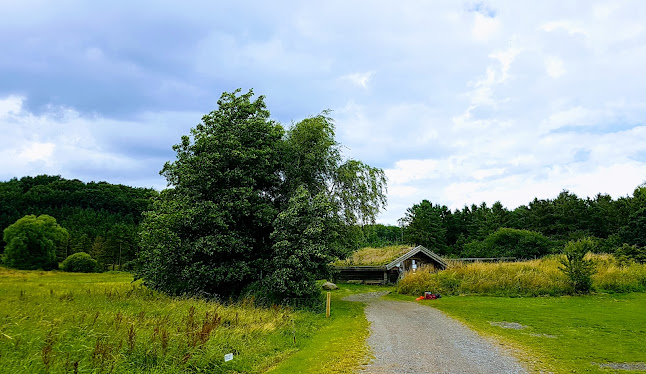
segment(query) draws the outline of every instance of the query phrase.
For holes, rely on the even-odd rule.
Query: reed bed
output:
[[[573,292],[564,273],[560,269],[560,256],[548,256],[541,259],[518,262],[487,263],[479,262],[473,263],[451,262],[446,270],[435,272],[423,268],[416,271],[407,273],[397,286],[398,293],[416,295],[429,291],[450,295],[469,294],[478,294],[498,296],[520,296],[565,295]],[[599,292],[646,292],[646,265],[633,263],[620,265],[613,256],[605,255],[588,255],[596,264],[596,272],[593,276],[593,290]]]
[[[3,371],[14,373],[142,373],[197,372],[221,373],[228,372],[261,372],[297,349],[304,336],[313,332],[318,318],[307,312],[297,312],[281,307],[257,307],[252,299],[228,304],[190,298],[172,298],[150,290],[136,282],[132,284],[132,276],[126,273],[74,274],[55,272],[17,271],[0,268],[0,365]],[[225,363],[223,356],[228,353],[234,353],[234,360]]]

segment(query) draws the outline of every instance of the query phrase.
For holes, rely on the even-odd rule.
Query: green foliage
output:
[[[404,228],[392,225],[375,224],[373,225],[365,225],[361,227],[361,237],[357,248],[364,247],[383,247],[398,244],[403,244],[403,229]]]
[[[269,276],[264,279],[263,283],[270,293],[283,297],[317,297],[320,293],[320,289],[316,283],[317,279],[329,278],[330,272],[330,263],[344,254],[340,245],[339,234],[340,222],[329,213],[333,211],[331,203],[323,192],[313,196],[302,186],[290,200],[288,206],[279,214],[274,223],[274,231],[271,235],[274,244]]]
[[[552,241],[548,238],[539,233],[530,231],[507,228],[500,228],[480,242],[473,242],[465,245],[463,253],[464,257],[514,257],[520,259],[526,259],[540,257],[550,253],[553,246]]]
[[[643,264],[646,263],[646,247],[639,247],[635,245],[624,244],[622,246],[616,249],[615,253],[614,253],[620,263],[626,264],[632,261]]]
[[[645,206],[636,211],[629,216],[627,224],[619,230],[619,235],[623,242],[641,247],[646,247],[646,202],[643,202]]]
[[[284,176],[282,183],[283,188],[282,201],[284,202],[303,185],[312,195],[325,192],[334,204],[334,211],[345,224],[352,225],[358,223],[366,224],[373,223],[377,214],[386,204],[386,177],[381,169],[375,168],[353,159],[344,160],[341,151],[341,145],[336,142],[334,123],[327,110],[323,113],[296,123],[288,130],[282,146],[281,172]]]
[[[152,288],[172,294],[215,294],[226,297],[240,293],[246,286],[259,279],[271,256],[271,244],[269,236],[273,230],[272,223],[278,212],[276,200],[280,179],[279,144],[284,132],[281,126],[270,119],[262,96],[252,102],[253,91],[238,96],[236,92],[223,94],[218,103],[219,109],[203,117],[201,123],[191,130],[192,138],[183,135],[182,142],[173,147],[177,154],[177,161],[166,163],[161,173],[173,188],[163,191],[154,202],[152,211],[146,213],[142,228],[140,266],[136,273]]]
[[[560,260],[563,266],[559,269],[566,274],[572,287],[574,292],[579,293],[589,293],[592,287],[592,276],[595,272],[595,263],[590,259],[585,258],[586,254],[593,251],[595,247],[594,242],[588,238],[575,241],[571,241],[566,244],[563,250],[565,257]]]
[[[445,238],[446,230],[442,224],[442,207],[435,206],[427,200],[423,200],[420,204],[416,204],[407,210],[406,215],[401,222],[405,224],[404,235],[404,240],[409,243],[423,246],[440,254],[445,254],[446,250]]]
[[[280,125],[271,119],[262,95],[253,100],[253,90],[243,95],[237,90],[232,93],[223,93],[218,103],[218,109],[204,116],[199,124],[173,148],[178,155],[175,161],[166,163],[161,173],[168,181],[170,188],[164,191],[154,200],[152,210],[146,213],[142,227],[137,274],[149,287],[172,294],[236,296],[249,287],[266,286],[276,298],[314,293],[313,279],[323,273],[331,259],[344,254],[339,248],[354,223],[373,221],[377,211],[385,202],[385,179],[382,171],[353,160],[344,161],[334,137],[334,126],[326,112],[294,124],[286,133]]]
[[[646,185],[641,185],[635,189],[632,197],[621,197],[614,201],[610,195],[598,194],[593,198],[583,199],[564,189],[555,199],[536,199],[509,212],[499,201],[489,207],[484,202],[479,205],[475,204],[451,211],[445,206],[433,206],[434,212],[440,219],[440,236],[443,232],[444,239],[438,246],[446,245],[445,255],[452,257],[467,257],[469,252],[479,252],[482,257],[494,257],[495,253],[482,252],[479,243],[497,230],[504,227],[537,232],[558,243],[590,237],[599,243],[598,251],[610,252],[624,243],[641,247],[646,246]],[[413,226],[409,230],[416,241],[425,241],[424,235],[433,236]],[[417,204],[410,208],[401,222],[408,225],[411,220],[412,211],[426,204]],[[437,227],[437,219],[432,219],[435,223],[427,224],[428,227]],[[438,241],[433,237],[432,242]]]
[[[48,270],[57,268],[58,264],[56,258],[56,248],[66,242],[69,234],[65,229],[58,225],[55,218],[47,215],[41,215],[37,217],[34,215],[27,215],[5,229],[3,239],[7,244],[4,255],[4,262],[6,266],[19,269],[28,269],[26,270],[39,269]]]
[[[91,253],[103,264],[119,264],[119,245],[113,243],[121,241],[121,263],[132,260],[137,249],[137,229],[142,217],[142,212],[148,209],[151,197],[157,194],[154,190],[109,184],[105,182],[95,182],[85,183],[78,180],[68,180],[58,176],[41,175],[34,177],[25,177],[0,183],[0,230],[5,228],[23,216],[32,214],[37,215],[45,214],[57,218],[57,222],[69,231],[69,240],[57,248],[57,261],[62,261],[70,254],[81,251]],[[108,252],[99,254],[93,251],[93,244],[98,236],[108,242]],[[126,226],[128,230],[117,229],[116,226]],[[0,242],[0,252],[5,244]]]
[[[84,252],[79,252],[73,254],[69,256],[62,262],[61,266],[61,270],[68,272],[72,272],[91,273],[98,271],[99,263],[88,254]]]

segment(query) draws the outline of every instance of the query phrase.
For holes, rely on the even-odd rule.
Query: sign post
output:
[[[327,292],[326,305],[326,318],[329,318],[330,316],[330,308],[331,296],[331,292]]]

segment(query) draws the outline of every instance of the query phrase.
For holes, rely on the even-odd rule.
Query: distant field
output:
[[[171,298],[151,291],[132,281],[129,273],[75,274],[58,272],[14,271],[0,267],[0,371],[8,373],[103,373],[170,373],[193,372],[223,373],[236,372],[261,372],[274,365],[306,345],[314,332],[327,323],[323,315],[304,312],[294,312],[280,307],[268,308],[256,308],[251,301],[227,306],[203,300]],[[234,353],[234,360],[225,363],[223,359],[226,353]]]
[[[583,296],[513,298],[478,296],[457,296],[419,302],[435,307],[464,322],[473,328],[487,335],[496,337],[517,350],[517,355],[528,362],[538,371],[560,373],[586,372],[599,373],[623,372],[628,373],[646,373],[646,350],[644,346],[646,337],[646,293],[630,293],[626,294],[603,294]],[[393,295],[398,299],[412,300],[411,296]],[[619,371],[620,368],[631,368],[631,371]]]

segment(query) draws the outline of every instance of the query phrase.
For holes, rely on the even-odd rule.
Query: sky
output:
[[[395,225],[408,208],[424,199],[456,210],[471,204],[502,202],[509,210],[538,198],[554,198],[564,189],[583,197],[604,193],[615,197],[630,195],[646,178],[646,1],[473,1],[339,1],[309,2],[261,1],[157,1],[1,0],[0,13],[0,180],[45,174],[86,181],[105,181],[140,187],[166,188],[166,180],[158,174],[165,162],[174,160],[173,145],[216,106],[221,93],[241,88],[264,96],[273,118],[285,126],[330,108],[345,155],[383,169],[388,177],[388,209],[379,215],[378,222]]]

